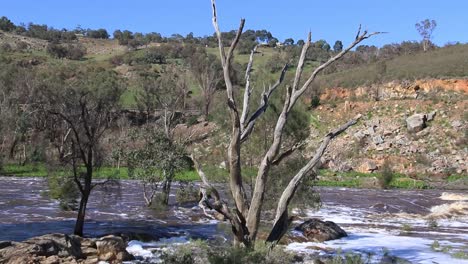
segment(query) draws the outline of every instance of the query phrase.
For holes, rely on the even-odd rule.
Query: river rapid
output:
[[[338,252],[351,252],[361,254],[377,264],[384,255],[396,256],[412,263],[468,263],[468,260],[453,257],[468,252],[468,192],[460,191],[420,190],[382,190],[335,188],[318,188],[323,205],[319,211],[305,208],[292,210],[299,216],[294,225],[313,217],[335,222],[345,230],[349,236],[343,239],[321,243],[309,242],[293,242],[287,245],[285,249],[306,255],[332,255]],[[131,253],[149,261],[158,261],[158,249],[176,244],[189,243],[191,239],[204,239],[229,243],[230,237],[229,228],[226,224],[205,217],[195,203],[178,205],[175,201],[175,193],[171,195],[170,203],[175,205],[165,210],[154,210],[145,207],[142,196],[140,183],[136,181],[120,181],[120,185],[94,189],[90,199],[87,212],[87,219],[84,230],[87,235],[93,237],[108,234],[117,234],[126,235],[132,239],[127,250]],[[47,184],[44,178],[33,178],[0,177],[0,241],[7,240],[21,241],[30,237],[50,233],[72,233],[76,214],[60,209],[59,203],[46,195]],[[291,231],[290,237],[301,237],[296,231]],[[175,184],[174,193],[179,186]]]

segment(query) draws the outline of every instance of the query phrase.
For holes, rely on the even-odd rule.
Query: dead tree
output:
[[[206,208],[212,209],[224,215],[231,223],[234,236],[234,244],[239,246],[252,247],[257,236],[267,180],[271,167],[293,151],[297,146],[287,147],[282,145],[283,134],[290,112],[298,100],[310,86],[321,71],[342,57],[360,42],[380,32],[370,33],[359,29],[353,42],[345,49],[316,68],[301,86],[301,80],[307,51],[311,44],[311,33],[308,34],[307,42],[303,46],[292,85],[286,85],[286,94],[283,106],[276,122],[273,134],[273,141],[264,155],[259,166],[252,195],[249,200],[243,184],[241,164],[241,147],[251,134],[257,121],[267,109],[270,97],[282,83],[287,69],[287,65],[283,68],[277,81],[262,93],[262,104],[250,115],[250,97],[252,89],[249,82],[253,60],[253,50],[246,72],[246,85],[243,98],[242,109],[239,108],[235,99],[231,78],[229,74],[233,55],[238,43],[244,27],[245,20],[241,19],[236,35],[227,51],[225,49],[218,24],[215,0],[211,0],[213,15],[213,23],[218,40],[220,56],[226,85],[227,103],[229,109],[232,129],[228,151],[229,169],[230,169],[229,184],[235,208],[229,208],[228,204],[220,199],[217,191],[207,181],[199,165],[195,162],[197,169],[204,183],[200,204],[206,212]],[[322,139],[322,143],[308,163],[298,171],[283,192],[277,206],[276,215],[272,230],[267,240],[273,243],[277,243],[285,233],[289,224],[287,212],[289,204],[302,180],[317,164],[332,139],[337,136],[356,123],[360,119],[359,115],[338,128],[330,132]]]

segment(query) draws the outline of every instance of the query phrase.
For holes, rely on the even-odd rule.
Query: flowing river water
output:
[[[335,188],[318,188],[323,205],[320,210],[302,209],[299,217],[294,224],[313,217],[335,222],[348,232],[348,238],[321,243],[309,242],[293,242],[287,245],[286,249],[302,254],[324,255],[339,252],[351,252],[369,256],[373,262],[378,262],[382,256],[389,255],[398,257],[413,263],[468,263],[467,259],[453,257],[468,254],[468,192],[460,191],[420,190],[382,190]],[[120,185],[94,191],[89,202],[84,233],[90,236],[98,236],[111,233],[127,235],[134,240],[129,243],[128,252],[150,260],[157,260],[157,248],[174,244],[189,243],[189,239],[230,240],[229,228],[226,224],[207,218],[194,203],[185,205],[173,206],[166,210],[154,210],[145,207],[139,182],[135,181],[121,181]],[[46,195],[47,184],[44,178],[33,178],[0,177],[0,241],[5,240],[21,241],[33,236],[49,233],[72,233],[76,213],[61,210],[59,203]],[[174,194],[171,194],[171,203],[175,205]],[[302,236],[292,231],[290,236]],[[174,190],[179,187],[176,183]]]

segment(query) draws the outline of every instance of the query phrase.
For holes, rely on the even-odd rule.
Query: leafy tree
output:
[[[46,116],[50,118],[51,125],[49,126],[50,130],[57,125],[65,123],[70,130],[70,135],[66,141],[66,148],[70,154],[62,161],[65,166],[69,166],[72,178],[80,193],[80,201],[74,234],[82,236],[87,204],[92,190],[97,186],[105,182],[93,182],[93,176],[102,164],[105,156],[101,146],[102,140],[116,116],[115,114],[120,105],[120,98],[124,90],[124,86],[116,73],[99,68],[65,68],[55,69],[55,73],[49,73],[38,90],[37,107]],[[68,131],[62,131],[63,135]]]
[[[104,39],[108,39],[110,35],[108,33],[106,29],[90,30],[90,29],[86,31],[86,36],[91,38]]]
[[[166,63],[166,56],[160,47],[152,47],[148,49],[147,48],[145,55],[145,62],[151,64],[162,64]]]
[[[5,32],[10,32],[16,29],[16,27],[7,17],[3,16],[0,19],[0,30],[7,31]]]
[[[335,43],[333,47],[334,52],[336,53],[341,52],[343,48],[343,44],[342,41],[338,40],[336,41],[335,42]]]
[[[415,24],[416,29],[423,39],[422,44],[423,42],[423,49],[425,53],[428,50],[429,46],[432,36],[432,34],[435,29],[437,25],[436,21],[434,20],[425,19],[425,20],[419,22]]]
[[[133,39],[133,34],[131,31],[125,30],[123,32],[119,30],[115,30],[113,34],[114,39],[117,39],[119,43],[119,45],[128,45],[130,40]]]
[[[283,44],[286,46],[290,46],[294,45],[294,40],[291,38],[289,38],[285,40]]]
[[[202,92],[203,100],[203,112],[206,118],[209,115],[211,108],[212,103],[216,92],[222,79],[222,71],[221,66],[217,59],[215,55],[209,54],[203,49],[200,49],[189,58],[189,68],[191,72]]]
[[[301,46],[302,47],[305,43],[303,39],[299,39],[301,40],[298,40],[296,44],[297,46]]]
[[[150,33],[149,33],[145,35],[146,41],[147,42],[149,43],[154,42],[159,43],[157,42],[162,42],[163,40],[163,39],[160,33],[152,32]]]
[[[273,48],[277,46],[277,43],[280,41],[276,38],[272,38],[268,41],[268,45]]]
[[[136,147],[126,154],[130,173],[133,178],[141,180],[143,185],[143,195],[147,206],[151,206],[156,200],[164,205],[168,205],[169,201],[169,196],[172,182],[177,172],[189,167],[184,149],[181,145],[179,145],[174,141],[166,137],[165,133],[152,126],[147,126],[139,130],[132,136],[134,142],[141,142],[140,147]],[[157,197],[157,190],[162,190],[162,195]]]

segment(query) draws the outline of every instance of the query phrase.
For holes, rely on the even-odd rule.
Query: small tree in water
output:
[[[61,139],[62,143],[60,155],[60,162],[70,169],[73,181],[76,185],[80,194],[80,200],[74,233],[82,237],[87,205],[92,190],[97,186],[104,184],[107,180],[97,182],[92,180],[95,173],[103,164],[104,158],[101,141],[117,115],[120,104],[120,98],[124,90],[122,83],[115,72],[97,68],[69,68],[65,67],[55,72],[46,74],[50,79],[45,78],[43,84],[38,87],[38,107],[45,115],[52,141]]]
[[[147,206],[153,205],[156,200],[163,205],[168,205],[171,186],[176,173],[189,167],[183,147],[176,142],[167,137],[166,134],[154,127],[149,126],[133,134],[133,141],[137,146],[132,146],[135,149],[127,152],[127,160],[131,177],[142,181],[143,189],[143,196]],[[162,191],[161,196],[157,196],[158,191]]]

